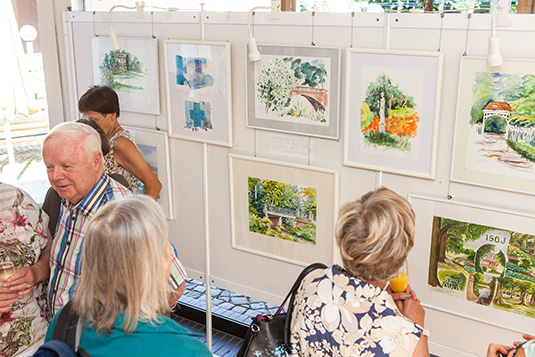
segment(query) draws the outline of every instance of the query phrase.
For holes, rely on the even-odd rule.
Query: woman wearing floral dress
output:
[[[424,328],[424,311],[410,286],[405,293],[392,293],[388,287],[388,281],[397,275],[414,243],[414,213],[409,203],[403,198],[387,188],[381,188],[363,196],[360,200],[348,203],[341,208],[335,232],[344,267],[336,265],[324,270],[313,271],[303,281],[297,293],[291,321],[291,356],[428,356],[427,332]]]
[[[28,194],[11,185],[0,183],[0,257],[14,263],[17,272],[0,286],[0,356],[27,356],[33,354],[44,340],[48,325],[48,315],[46,301],[46,283],[49,273],[48,217]]]

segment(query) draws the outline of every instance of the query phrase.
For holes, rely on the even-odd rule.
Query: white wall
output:
[[[404,196],[412,194],[443,198],[451,195],[453,200],[532,213],[532,196],[449,182],[460,58],[465,50],[468,22],[470,27],[466,52],[471,56],[486,56],[491,21],[488,15],[473,15],[470,21],[463,14],[445,14],[442,29],[439,14],[356,14],[351,29],[351,14],[318,13],[314,19],[307,13],[283,14],[280,21],[270,21],[263,13],[255,17],[255,33],[258,43],[308,45],[313,40],[317,46],[339,47],[343,49],[349,47],[353,30],[353,47],[384,48],[386,23],[391,24],[389,48],[394,49],[436,51],[441,37],[441,51],[445,54],[438,147],[436,180],[429,180],[384,173],[381,183]],[[216,285],[279,304],[302,267],[231,249],[228,153],[237,153],[261,157],[306,164],[304,160],[270,154],[269,145],[270,132],[246,128],[245,47],[247,38],[246,13],[206,13],[206,41],[230,41],[232,50],[232,95],[234,135],[234,147],[230,149],[216,146],[208,146],[209,204],[211,267],[210,278]],[[202,144],[170,138],[170,155],[176,220],[169,222],[172,242],[176,245],[182,260],[194,278],[205,278],[204,267],[202,165]],[[159,39],[161,110],[160,117],[126,112],[121,117],[122,123],[147,128],[167,128],[165,95],[163,39],[200,40],[199,13],[153,14],[137,20],[132,13],[114,13],[113,26],[119,36],[148,38],[153,33]],[[428,308],[426,324],[432,334],[432,352],[445,356],[484,355],[488,341],[507,343],[519,338],[518,333]],[[106,13],[70,13],[66,16],[67,28],[72,30],[72,52],[66,48],[67,55],[73,53],[75,87],[71,91],[79,97],[92,83],[92,72],[90,38],[95,35],[107,36]],[[309,165],[338,170],[340,175],[340,203],[352,200],[375,188],[378,174],[372,171],[342,166],[343,138],[337,141],[311,138],[312,154]],[[505,57],[532,59],[535,55],[535,23],[531,15],[512,15],[513,27],[498,30]],[[345,51],[342,51],[341,110],[343,114]]]

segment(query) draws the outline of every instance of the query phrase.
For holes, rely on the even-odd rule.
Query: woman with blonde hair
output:
[[[160,207],[153,199],[145,196],[135,196],[108,203],[99,210],[90,223],[85,238],[82,256],[82,269],[72,307],[74,312],[78,315],[83,327],[79,344],[92,356],[212,356],[207,347],[199,341],[187,330],[166,316],[170,310],[166,294],[170,291],[167,282],[170,273],[172,249],[168,239],[167,225]],[[59,314],[57,313],[51,323],[46,340],[50,340]]]
[[[345,204],[340,210],[335,233],[344,266],[335,265],[323,271],[317,270],[309,274],[302,283],[297,293],[292,316],[290,346],[292,356],[428,356],[427,333],[423,326],[425,312],[410,287],[404,293],[393,293],[388,287],[388,281],[397,275],[414,243],[414,231],[415,215],[409,203],[403,197],[384,187],[368,193],[359,200]]]

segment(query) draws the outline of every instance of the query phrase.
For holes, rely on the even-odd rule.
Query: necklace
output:
[[[109,137],[109,138],[113,137],[116,132],[122,127],[118,126],[111,134]]]

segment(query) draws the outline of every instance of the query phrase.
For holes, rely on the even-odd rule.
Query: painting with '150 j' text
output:
[[[348,49],[346,62],[348,78],[346,82],[346,122],[344,160],[346,165],[433,179],[435,174],[435,161],[437,145],[438,121],[441,87],[442,65],[442,57],[441,53],[414,52],[381,50]]]
[[[425,306],[516,330],[531,329],[535,316],[535,229],[535,216],[528,214],[463,203],[417,196],[408,196],[417,217],[415,245],[409,256],[410,282]]]
[[[461,65],[455,143],[454,163],[452,169],[452,180],[516,191],[535,193],[535,62],[506,60],[498,70],[487,67],[486,59],[462,58]]]
[[[246,124],[250,127],[322,137],[332,139],[338,139],[338,108],[339,58],[339,49],[332,48],[289,46],[278,46],[260,45],[259,49],[262,55],[260,61],[256,62],[247,61],[248,120]]]

